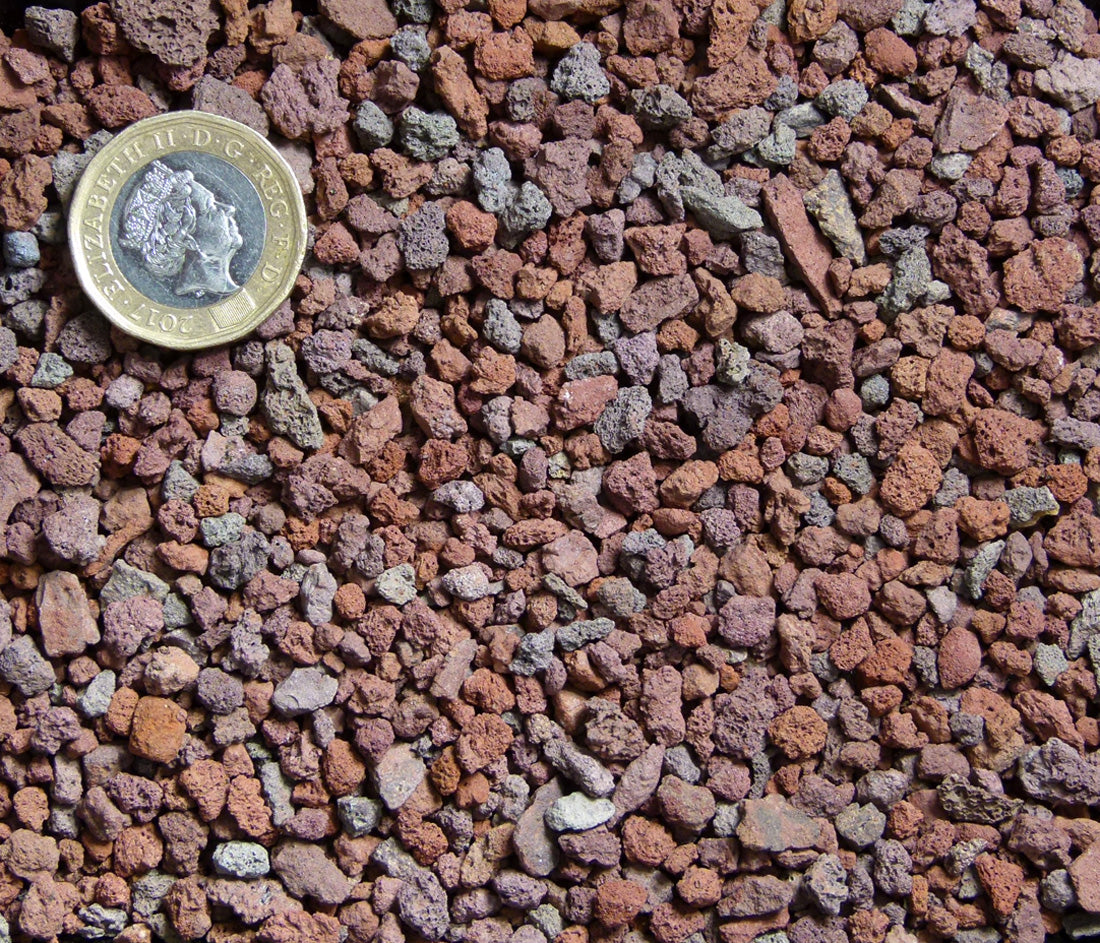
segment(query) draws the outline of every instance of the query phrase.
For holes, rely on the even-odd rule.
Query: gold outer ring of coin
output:
[[[236,121],[200,111],[177,111],[138,121],[114,137],[92,158],[77,185],[69,208],[68,237],[76,274],[85,294],[114,326],[139,339],[171,349],[192,350],[221,345],[245,337],[286,299],[300,272],[308,243],[306,209],[295,175],[285,160],[265,138]],[[237,208],[227,193],[228,181],[253,212],[239,231],[236,227]],[[197,244],[196,233],[215,231],[221,223],[220,244],[213,256]],[[189,163],[203,166],[193,179],[207,187],[178,186],[180,171]],[[181,225],[181,201],[190,201],[191,209],[183,208]],[[235,218],[229,230],[226,215]]]

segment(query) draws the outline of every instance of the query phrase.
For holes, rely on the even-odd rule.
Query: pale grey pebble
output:
[[[278,827],[293,818],[295,811],[291,801],[292,795],[292,788],[277,762],[266,762],[260,764],[260,778],[263,795],[272,809],[272,821]]]
[[[766,137],[769,132],[773,116],[765,109],[757,105],[738,111],[712,131],[712,150],[715,156],[721,158],[739,155],[750,149]]]
[[[803,522],[808,526],[828,527],[833,523],[836,515],[828,501],[820,492],[814,491],[809,494],[810,507],[802,516]]]
[[[18,343],[15,334],[7,327],[0,326],[0,372],[7,371],[10,367],[14,365],[18,358]]]
[[[570,48],[555,67],[550,80],[550,89],[567,100],[580,99],[588,103],[593,104],[610,93],[611,85],[601,63],[599,50],[591,43],[580,42]]]
[[[524,182],[512,192],[505,206],[499,215],[501,234],[506,245],[515,245],[525,235],[542,229],[548,224],[553,212],[552,206],[543,191],[530,180]]]
[[[985,722],[982,716],[959,711],[950,716],[949,725],[952,736],[959,745],[967,748],[976,746],[984,740]]]
[[[594,430],[605,448],[613,455],[624,451],[629,443],[639,438],[644,430],[646,420],[652,410],[652,400],[648,390],[643,387],[634,386],[619,390],[615,397],[606,407],[594,425]]]
[[[80,931],[80,936],[84,939],[92,940],[99,939],[112,939],[120,933],[126,926],[128,922],[128,916],[126,910],[118,908],[108,908],[97,903],[78,909],[77,914],[85,925]]]
[[[683,204],[695,216],[696,220],[713,238],[721,240],[731,239],[747,230],[760,228],[763,224],[763,219],[757,211],[751,208],[737,196],[731,194],[719,195],[697,186],[684,186],[681,192]]]
[[[73,375],[73,368],[62,356],[53,352],[48,351],[40,354],[38,363],[30,381],[30,386],[38,388],[53,389],[59,386]]]
[[[634,385],[649,385],[660,362],[656,333],[649,331],[629,337],[619,337],[612,345],[612,349],[623,372]]]
[[[432,500],[448,507],[460,514],[472,513],[481,510],[485,502],[484,493],[473,481],[456,480],[445,483],[432,492]]]
[[[861,805],[854,803],[843,810],[834,821],[837,833],[844,841],[853,847],[861,850],[870,847],[881,838],[886,826],[886,815],[871,804]]]
[[[3,234],[1,247],[4,263],[12,268],[21,269],[29,268],[37,265],[41,257],[37,238],[32,233],[23,231],[10,231]]]
[[[338,587],[336,580],[322,561],[309,566],[300,586],[299,599],[304,620],[313,626],[319,626],[332,621],[334,598]]]
[[[60,150],[55,156],[52,163],[53,175],[53,184],[63,205],[67,206],[70,201],[77,182],[90,162],[93,155],[89,153],[78,154]]]
[[[379,595],[387,601],[399,606],[408,603],[416,596],[415,571],[412,565],[407,562],[385,570],[379,574],[375,581],[375,588]]]
[[[862,83],[847,78],[830,83],[815,99],[815,105],[831,117],[840,117],[847,121],[853,120],[862,110],[869,100],[867,89]]]
[[[48,690],[56,683],[56,677],[50,663],[40,654],[32,638],[26,635],[19,635],[0,654],[0,675],[4,680],[18,688],[25,697],[32,697]]]
[[[114,693],[116,689],[116,675],[114,671],[106,669],[99,672],[86,687],[77,700],[77,708],[86,718],[91,719],[104,716],[109,708]]]
[[[1062,867],[1046,874],[1040,885],[1040,898],[1044,906],[1055,912],[1062,913],[1077,905],[1077,894],[1068,871]]]
[[[152,574],[132,566],[122,559],[117,559],[112,566],[112,574],[98,596],[101,608],[105,608],[112,603],[141,595],[149,595],[161,602],[165,599],[170,589],[169,584]]]
[[[394,124],[374,101],[366,100],[358,107],[353,127],[361,147],[368,152],[387,145],[392,140],[394,133]]]
[[[545,882],[515,869],[504,869],[496,874],[492,880],[493,888],[507,906],[524,911],[532,910],[540,904],[547,894],[547,887]]]
[[[821,481],[828,472],[829,466],[828,459],[822,456],[816,456],[803,452],[796,452],[787,459],[785,465],[793,480],[800,485],[809,485]]]
[[[39,268],[34,267],[23,269],[13,269],[7,268],[0,271],[0,305],[12,306],[30,299],[32,295],[41,290],[46,282],[46,274]]]
[[[599,618],[591,620],[579,620],[557,630],[557,644],[564,651],[568,652],[577,650],[587,644],[606,638],[614,628],[614,621],[606,618]]]
[[[34,44],[55,54],[66,62],[72,63],[75,59],[76,48],[80,38],[80,22],[76,13],[66,9],[56,9],[38,6],[32,6],[27,8],[24,14],[24,23],[30,37]]]
[[[613,351],[606,350],[593,353],[581,354],[571,359],[564,368],[564,373],[567,380],[579,380],[604,375],[615,375],[618,369],[618,361]]]
[[[903,844],[895,839],[886,839],[876,843],[874,847],[875,863],[873,872],[876,886],[881,891],[891,897],[903,897],[912,892],[912,858]]]
[[[1050,433],[1050,440],[1058,444],[1072,446],[1086,451],[1094,447],[1100,446],[1100,423],[1089,422],[1070,417],[1062,417],[1057,419],[1051,424]]]
[[[988,542],[980,546],[978,551],[971,560],[965,571],[963,583],[966,590],[971,599],[977,600],[981,599],[984,593],[984,583],[999,561],[1006,543],[1003,539]]]
[[[175,499],[189,503],[200,486],[198,481],[189,473],[178,459],[173,459],[166,470],[161,487],[161,496],[164,501]]]
[[[612,801],[604,798],[593,799],[581,792],[576,792],[564,796],[553,803],[545,814],[545,823],[552,831],[561,832],[583,831],[597,827],[609,821],[615,815],[615,807]]]
[[[647,597],[641,592],[627,579],[620,577],[610,577],[602,582],[597,590],[597,598],[608,610],[615,617],[625,618],[634,613],[642,611],[648,603]]]
[[[1010,521],[1013,526],[1027,527],[1036,523],[1041,517],[1058,514],[1060,507],[1049,487],[1043,486],[1037,488],[1021,487],[1007,490],[1003,496],[1010,509]]]
[[[503,150],[497,146],[480,151],[472,162],[472,178],[480,206],[486,212],[499,214],[503,211],[514,193],[515,187],[511,181],[511,167]]]
[[[444,210],[435,202],[429,202],[422,205],[420,209],[401,221],[397,241],[407,267],[414,271],[426,271],[434,269],[443,264],[451,250],[446,233]]]
[[[933,496],[932,503],[934,507],[952,507],[958,499],[969,494],[969,479],[957,468],[948,468],[944,473],[943,482],[938,492]]]
[[[40,334],[48,306],[43,302],[37,299],[31,299],[12,304],[2,316],[6,328],[26,338],[35,338]]]
[[[315,667],[295,668],[288,677],[277,685],[272,697],[272,704],[278,711],[286,716],[293,717],[303,715],[327,706],[335,699],[339,684],[336,678]]]
[[[860,385],[859,394],[863,410],[867,412],[874,412],[886,405],[889,401],[891,392],[889,381],[881,374],[873,374],[865,379]]]
[[[888,770],[872,770],[861,777],[857,782],[856,796],[860,801],[872,803],[880,809],[887,811],[903,799],[910,785],[910,778],[902,770],[890,769]]]
[[[238,841],[228,841],[216,846],[212,856],[212,862],[218,874],[243,880],[253,880],[267,875],[270,870],[270,862],[267,849],[262,845],[254,842]]]
[[[206,667],[201,670],[197,678],[196,699],[212,713],[218,715],[227,715],[243,705],[244,701],[244,687],[240,679],[215,667]]]
[[[400,116],[397,123],[397,139],[399,144],[409,156],[416,160],[427,162],[436,161],[447,155],[460,141],[456,120],[445,112],[425,112],[415,107],[409,107]]]
[[[603,797],[611,794],[615,787],[615,780],[609,770],[593,757],[582,751],[564,732],[561,727],[544,715],[532,715],[527,722],[527,731],[529,739],[540,745],[545,759],[561,774],[579,786],[587,794],[594,797]]]
[[[48,245],[60,245],[66,241],[65,220],[61,213],[55,210],[44,211],[30,231],[36,236],[40,243],[44,243]]]
[[[176,876],[153,870],[133,880],[131,885],[132,899],[132,906],[135,913],[147,917],[153,915],[160,907],[162,901],[174,883],[178,880]]]
[[[337,799],[337,813],[344,830],[353,838],[362,837],[373,831],[377,826],[381,818],[382,810],[382,804],[377,800],[359,796],[347,796]]]
[[[274,340],[267,345],[266,352],[267,381],[261,400],[262,411],[272,432],[278,435],[284,435],[298,448],[312,450],[321,447],[324,439],[323,431],[316,407],[309,398],[307,388],[299,375],[293,351],[287,345]]]
[[[493,346],[505,353],[514,354],[519,351],[522,340],[522,328],[509,306],[502,300],[494,298],[487,301],[482,328],[482,333]]]
[[[774,132],[758,143],[754,149],[753,154],[756,160],[764,165],[777,168],[787,166],[794,160],[797,138],[796,131],[784,121],[777,121],[773,126]]]
[[[1036,673],[1047,687],[1052,687],[1058,679],[1069,667],[1069,663],[1063,650],[1057,645],[1038,643],[1033,653],[1033,666]]]
[[[229,543],[241,537],[246,522],[244,518],[235,512],[227,512],[226,514],[200,519],[200,531],[203,543],[209,550]]]
[[[832,473],[842,482],[859,495],[867,494],[874,483],[875,477],[865,457],[858,453],[848,453],[838,456],[832,463]]]
[[[526,633],[521,639],[515,650],[509,670],[518,675],[529,677],[547,669],[553,661],[553,651],[555,640],[554,632],[549,629],[536,633]]]
[[[407,881],[403,881],[397,897],[398,915],[403,922],[429,941],[441,940],[450,925],[449,902],[448,896],[435,874],[426,869],[419,869]]]
[[[473,564],[451,570],[444,574],[441,581],[443,587],[450,595],[465,601],[475,601],[491,594],[491,589],[489,580],[483,568],[477,564]]]
[[[257,531],[249,529],[239,539],[215,548],[210,554],[208,570],[208,577],[215,586],[228,590],[240,589],[266,567],[271,554],[271,545],[265,537]]]
[[[630,98],[635,117],[642,128],[649,130],[668,130],[691,118],[693,114],[690,105],[672,86],[663,83],[632,90]]]
[[[564,923],[560,911],[551,904],[542,904],[527,914],[527,920],[549,939],[553,939],[564,930]]]
[[[839,915],[841,908],[848,898],[847,872],[838,856],[833,854],[821,854],[807,871],[803,882],[803,886],[819,910],[823,913],[831,915]]]
[[[702,770],[695,762],[687,745],[679,744],[667,750],[664,756],[664,771],[690,784],[698,784],[702,774]]]
[[[426,67],[430,59],[432,49],[426,37],[424,29],[416,26],[406,25],[397,30],[390,38],[390,46],[393,53],[397,58],[415,72],[420,72]]]

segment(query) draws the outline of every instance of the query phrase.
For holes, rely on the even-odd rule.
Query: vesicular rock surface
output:
[[[1100,932],[1100,379],[1099,39],[1096,18],[1077,0],[792,0],[789,5],[713,0],[322,0],[304,13],[287,0],[109,0],[81,12],[28,8],[25,29],[0,40],[0,939],[208,940],[212,943],[460,943],[870,943],[1044,941],[1048,932],[1083,940]],[[77,290],[63,234],[69,196],[85,164],[113,133],[150,114],[196,106],[266,131],[294,171],[311,215],[311,252],[288,301],[245,342],[193,355],[146,347],[106,326]]]

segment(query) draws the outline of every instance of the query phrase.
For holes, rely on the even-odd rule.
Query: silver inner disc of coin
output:
[[[207,306],[231,295],[250,279],[263,252],[267,224],[259,193],[245,175],[233,165],[213,155],[196,151],[183,151],[157,158],[136,170],[121,188],[110,217],[111,246],[122,273],[138,291],[158,304],[180,308]]]

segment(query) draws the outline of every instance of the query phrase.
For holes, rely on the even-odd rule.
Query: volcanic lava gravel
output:
[[[0,585],[0,939],[313,943],[911,943],[1081,940],[1100,933],[1100,515],[1100,187],[1100,35],[1079,0],[712,0],[324,0],[306,17],[284,0],[110,0],[76,14],[34,7],[3,47],[0,75],[0,370]],[[148,347],[107,327],[77,290],[64,240],[65,208],[82,169],[113,132],[155,112],[191,107],[230,116],[270,136],[295,171],[311,212],[311,250],[291,298],[246,342],[194,356]]]

